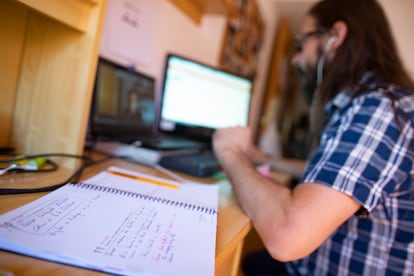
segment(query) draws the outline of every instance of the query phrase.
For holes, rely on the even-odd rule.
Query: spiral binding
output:
[[[128,191],[112,187],[100,186],[93,184],[82,182],[77,183],[70,183],[70,185],[75,187],[102,192],[106,192],[115,194],[119,195],[132,197],[163,204],[166,205],[181,208],[211,215],[215,215],[219,212],[213,208],[209,208],[195,204],[188,203],[169,199],[159,197],[135,192]]]

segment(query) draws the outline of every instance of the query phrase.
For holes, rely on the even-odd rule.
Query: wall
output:
[[[199,26],[167,0],[147,0],[151,1],[159,1],[159,13],[156,22],[153,50],[150,64],[133,64],[138,70],[155,77],[157,81],[157,97],[161,86],[165,54],[170,51],[195,59],[208,64],[217,66],[219,61],[226,22],[225,16],[219,15],[205,15]],[[277,23],[281,14],[280,3],[287,3],[293,0],[256,0],[265,23],[266,29],[263,46],[259,59],[258,72],[254,85],[250,123],[254,132],[257,131],[258,122],[261,111],[261,107],[270,60]],[[414,8],[414,0],[379,0],[388,16],[404,61],[414,79],[414,53],[411,49],[414,44],[414,33],[410,29],[414,22],[411,12]],[[105,48],[101,48],[101,56],[116,60],[122,64],[131,65],[131,61],[112,55]],[[294,5],[308,5],[313,0],[297,0]],[[139,44],[136,51],[140,51]]]
[[[399,48],[401,56],[411,74],[414,79],[414,52],[412,48],[414,44],[414,33],[411,29],[414,23],[414,18],[411,13],[414,9],[414,0],[378,0],[385,12],[388,18],[396,40],[396,42]],[[309,5],[317,0],[268,0],[268,5],[273,5],[277,6],[276,9],[281,9],[282,13],[288,13],[290,18],[293,20],[292,29],[298,32],[303,14],[307,9]]]
[[[115,55],[102,45],[100,52],[102,56],[116,61],[122,64],[135,66],[137,70],[155,77],[157,82],[157,97],[158,97],[163,75],[165,56],[167,52],[172,52],[177,53],[213,66],[218,66],[220,58],[223,37],[226,25],[226,17],[222,15],[205,15],[200,25],[197,24],[167,0],[147,0],[150,1],[159,1],[159,12],[155,30],[156,32],[153,43],[152,55],[150,64],[141,64],[135,63],[130,60]],[[251,113],[251,123],[253,126],[257,125],[263,91],[267,74],[267,69],[272,48],[273,36],[276,25],[275,7],[270,0],[257,0],[260,9],[263,14],[266,27],[266,32],[258,69],[258,76],[254,83]],[[136,51],[140,50],[139,44]]]
[[[410,29],[414,22],[414,19],[411,14],[414,9],[414,0],[395,0],[391,1],[387,0],[379,0],[389,20],[402,59],[413,79],[414,79],[414,53],[411,48],[414,44],[414,33]],[[278,17],[287,16],[292,29],[294,33],[299,33],[304,15],[313,3],[317,1],[314,0],[270,0],[266,1],[260,1],[264,4],[277,6],[274,8],[267,8],[263,10],[275,10],[279,13]],[[281,150],[278,146],[283,136],[279,134],[272,128],[273,124],[268,128],[258,141],[261,148],[270,154],[278,156]],[[275,104],[275,110],[280,103],[276,101]],[[271,18],[272,14],[267,17]],[[274,24],[278,24],[276,20]]]
[[[414,18],[412,13],[414,10],[414,0],[379,0],[387,15],[392,28],[397,45],[400,51],[400,55],[406,67],[413,79],[414,79],[414,53],[413,49],[414,43],[414,33],[412,27],[414,24]]]

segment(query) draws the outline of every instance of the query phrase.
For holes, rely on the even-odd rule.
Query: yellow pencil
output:
[[[179,189],[179,186],[177,185],[153,179],[144,177],[142,176],[138,176],[125,173],[117,171],[109,170],[107,170],[108,172],[112,174],[129,178],[145,182],[147,183],[161,186],[174,189]]]

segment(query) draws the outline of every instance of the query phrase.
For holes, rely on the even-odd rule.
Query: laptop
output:
[[[157,129],[155,105],[155,81],[153,77],[147,75],[136,71],[128,67],[122,66],[104,58],[100,57],[98,63],[89,122],[88,135],[90,140],[97,142],[110,141],[114,141],[126,144],[159,150],[171,150],[189,148],[203,148],[205,144],[190,139],[186,139],[178,135],[174,136],[159,133]]]
[[[177,54],[169,53],[166,58],[163,83],[160,98],[158,128],[160,132],[172,135],[179,135],[205,143],[207,150],[196,153],[166,156],[160,160],[160,164],[166,167],[197,176],[206,176],[218,171],[220,167],[211,149],[211,141],[213,133],[219,128],[248,125],[252,91],[252,80]]]

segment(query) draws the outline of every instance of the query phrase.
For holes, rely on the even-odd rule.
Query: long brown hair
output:
[[[381,6],[374,0],[322,0],[314,5],[308,13],[316,19],[318,26],[328,30],[331,29],[335,22],[342,21],[346,23],[348,30],[346,37],[342,45],[339,46],[333,59],[327,67],[324,76],[324,78],[319,88],[318,95],[316,112],[323,112],[322,106],[334,97],[345,87],[351,87],[355,89],[354,97],[365,91],[358,89],[357,85],[365,71],[372,71],[379,75],[384,83],[391,83],[406,89],[410,91],[414,91],[414,83],[405,69],[399,56],[389,23]],[[315,130],[320,131],[323,126],[320,126]],[[316,116],[316,118],[322,118],[325,116]],[[325,122],[319,122],[315,124],[322,124]]]

